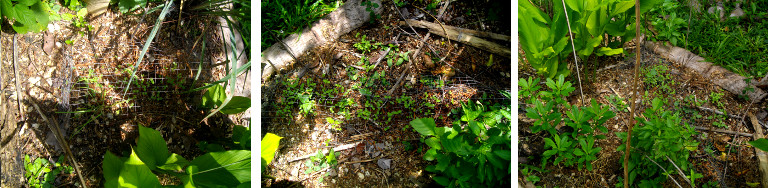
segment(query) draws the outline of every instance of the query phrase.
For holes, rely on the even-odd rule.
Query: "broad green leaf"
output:
[[[243,112],[247,110],[250,106],[251,101],[250,98],[246,97],[237,96],[233,96],[233,97],[230,101],[225,107],[220,110],[224,114],[235,114]]]
[[[231,187],[237,186],[242,183],[251,181],[251,151],[245,150],[229,150],[231,151],[219,152],[213,152],[205,154],[196,158],[189,163],[198,167],[199,172],[193,175],[194,180],[196,185],[206,187],[212,187],[221,185]]]
[[[753,146],[761,150],[768,152],[768,139],[763,138],[752,141],[749,141],[748,143]]]
[[[432,161],[434,160],[436,155],[437,155],[437,151],[436,148],[432,148],[428,150],[424,155],[424,159],[428,161]]]
[[[603,56],[607,55],[610,56],[620,54],[624,53],[623,48],[618,48],[614,49],[607,47],[601,47],[594,53],[599,56]]]
[[[665,0],[639,0],[640,8],[640,14],[642,14],[646,12],[651,10],[653,8],[658,4],[663,2]]]
[[[442,148],[440,144],[440,140],[438,138],[434,137],[431,137],[427,139],[426,138],[425,143],[432,148],[436,148],[437,150],[441,150]]]
[[[16,17],[16,13],[11,1],[6,0],[2,0],[1,2],[0,0],[0,10],[2,14],[2,16],[4,16],[9,19],[15,19]]]
[[[118,182],[119,187],[136,188],[150,188],[154,187],[158,188],[161,187],[160,183],[156,175],[152,173],[150,169],[137,155],[137,153],[132,150],[130,157],[124,162],[119,175]]]
[[[175,153],[172,153],[167,159],[162,166],[158,166],[159,170],[160,169],[175,171],[179,171],[189,164],[189,162],[183,157]]]
[[[633,8],[635,4],[635,1],[633,0],[620,0],[613,4],[613,8],[611,10],[611,17],[613,17],[617,15],[625,12],[631,8]]]
[[[218,84],[215,84],[207,90],[203,95],[202,102],[203,107],[208,108],[214,108],[220,106],[222,103],[226,98],[226,94],[225,90],[222,86]],[[248,104],[250,105],[250,101]]]
[[[170,155],[168,150],[167,145],[160,132],[153,129],[149,128],[139,125],[139,135],[138,142],[136,148],[136,153],[139,158],[146,164],[149,169],[156,169],[157,166],[162,166],[167,159]]]
[[[262,137],[261,145],[262,143],[261,150],[261,158],[267,163],[261,165],[266,165],[270,164],[274,157],[276,151],[279,145],[280,139],[284,138],[271,133],[267,133],[263,139]]]
[[[18,3],[17,6],[31,6],[36,3],[40,1],[36,0],[17,0],[16,2]]]
[[[468,124],[469,129],[471,130],[474,135],[479,136],[481,133],[481,127],[478,125],[476,121],[470,121]],[[484,127],[482,128],[483,130],[484,128]]]
[[[511,160],[511,151],[509,150],[494,150],[493,153],[497,156],[503,159],[508,161]]]
[[[241,126],[236,124],[233,128],[233,133],[232,138],[234,143],[239,145],[241,150],[242,149],[246,149],[247,150],[251,148],[251,135],[250,131],[248,127]]]
[[[186,173],[185,175],[179,178],[181,179],[183,188],[195,188],[194,182],[193,175],[199,172],[199,170],[197,166],[191,165],[186,168]]]
[[[113,154],[109,151],[108,150],[105,154],[104,159],[102,165],[104,179],[108,182],[113,180],[115,184],[116,183],[122,167],[123,165],[123,160]]]
[[[435,128],[436,124],[432,118],[422,118],[418,119],[415,119],[410,122],[410,125],[419,133],[424,136],[435,136]]]
[[[448,178],[443,176],[437,176],[433,178],[435,181],[436,182],[442,186],[449,186],[451,182],[452,181]]]
[[[119,11],[122,13],[126,13],[136,9],[140,7],[146,7],[147,1],[148,0],[119,0],[118,7]]]

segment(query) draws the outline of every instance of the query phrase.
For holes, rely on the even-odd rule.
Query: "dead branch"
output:
[[[670,163],[676,168],[680,176],[682,176],[683,179],[693,188],[695,187],[689,179],[685,177],[685,173],[677,166],[675,162],[671,160],[668,156],[665,156]],[[690,175],[693,176],[693,174]]]
[[[449,39],[457,41],[474,47],[507,57],[511,57],[511,52],[510,48],[473,36],[463,32],[465,29],[458,30],[447,28],[445,32],[441,31],[438,24],[416,20],[409,19],[409,20],[399,22],[401,25],[408,24],[420,26],[424,27],[428,29],[430,33],[433,33]]]
[[[718,132],[721,133],[738,135],[742,136],[751,137],[753,136],[753,134],[740,132],[735,131],[725,130],[710,128],[703,127],[699,126],[695,126],[695,130],[704,131]]]
[[[672,180],[679,188],[682,188],[682,186],[668,173],[666,169],[663,168],[663,167],[653,160],[646,155],[643,156],[645,157],[653,163],[655,164],[667,174],[668,178]]]
[[[743,117],[735,115],[729,114],[727,114],[716,109],[714,109],[698,106],[697,108],[700,110],[710,112],[710,113],[714,113],[720,115],[726,115],[731,118],[740,119]]]
[[[27,93],[23,93],[28,97],[30,102],[43,119],[54,134],[55,138],[58,140],[59,144],[63,147],[66,154],[74,167],[76,172],[83,187],[87,188],[88,187],[82,175],[82,171],[80,170],[79,166],[70,149],[69,145],[64,138],[58,125],[58,122],[54,119],[49,120],[40,109],[36,102],[35,98]]]
[[[13,59],[14,73],[16,96],[19,113],[21,117],[21,120],[26,120],[25,118],[25,114],[23,110],[23,106],[21,104],[22,92],[21,94],[20,87],[21,87],[20,80],[18,76],[19,75],[17,61],[17,36],[18,35],[14,34],[13,41]]]

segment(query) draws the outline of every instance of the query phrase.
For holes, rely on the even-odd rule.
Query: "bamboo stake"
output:
[[[640,37],[640,24],[639,20],[640,16],[640,4],[639,0],[635,0],[636,31],[636,45],[635,43],[636,58],[633,77],[632,92],[630,98],[631,107],[630,112],[633,118],[627,119],[628,123],[627,122],[628,127],[627,138],[625,153],[623,164],[624,170],[624,187],[629,187],[629,161],[631,144],[632,129],[636,121],[633,121],[635,114],[635,109],[636,105],[635,100],[637,97],[638,81],[638,77],[640,62],[640,48],[642,47],[640,44],[642,41]]]
[[[579,69],[577,56],[576,53],[574,41],[572,35],[573,35],[570,24],[566,6],[564,0],[560,0],[562,1],[566,19],[566,21],[568,28],[569,32],[569,36],[571,40],[573,51],[574,61],[576,65],[576,70],[579,84],[579,88],[580,92],[582,106],[584,106],[584,98],[580,75]]]

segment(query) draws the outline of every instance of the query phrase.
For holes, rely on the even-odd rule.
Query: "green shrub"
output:
[[[29,186],[37,188],[43,187],[47,188],[54,187],[55,180],[57,176],[62,172],[69,174],[73,173],[73,167],[61,165],[64,157],[59,157],[58,162],[54,163],[54,167],[49,167],[52,163],[47,160],[43,158],[36,158],[35,160],[31,160],[29,155],[25,155],[24,160],[25,177]],[[41,176],[44,179],[40,179]]]
[[[107,151],[104,157],[103,166],[103,173],[105,180],[104,187],[162,187],[155,173],[162,173],[178,177],[181,181],[183,186],[210,187],[216,187],[223,186],[230,187],[250,185],[251,150],[235,150],[207,153],[189,161],[177,154],[169,152],[165,141],[159,131],[139,125],[139,136],[137,145],[131,149],[131,154],[127,157],[119,157]]]
[[[450,187],[488,187],[509,186],[511,173],[511,145],[510,128],[511,112],[508,106],[494,105],[487,109],[481,104],[477,105],[469,102],[462,105],[463,114],[460,119],[454,122],[452,127],[437,127],[433,119],[429,118],[416,119],[410,122],[411,126],[424,137],[423,141],[431,148],[424,153],[424,159],[428,161],[437,161],[437,165],[430,165],[425,169],[438,175],[432,178],[440,185]]]
[[[631,142],[632,147],[629,164],[629,181],[630,185],[642,187],[657,187],[668,178],[659,167],[652,160],[672,174],[677,174],[676,168],[670,160],[684,172],[693,172],[693,167],[688,160],[690,151],[695,151],[699,143],[694,141],[693,137],[696,133],[693,126],[690,126],[682,121],[678,114],[675,114],[662,108],[664,104],[661,99],[655,98],[652,101],[652,107],[643,113],[647,120],[636,116],[636,120],[643,124],[634,127]],[[626,143],[627,132],[617,132],[616,135],[621,138],[623,143]],[[625,151],[626,145],[622,144],[617,149],[617,151]]]
[[[565,99],[571,92],[575,90],[570,82],[564,82],[564,75],[559,75],[557,82],[548,78],[546,84],[551,90],[537,93],[533,90],[526,90],[526,92],[531,92],[531,100],[534,106],[527,111],[526,116],[535,120],[530,130],[534,133],[545,131],[548,135],[545,139],[545,146],[548,150],[543,153],[542,162],[542,168],[546,166],[550,158],[554,157],[554,165],[562,163],[568,167],[577,165],[580,170],[584,167],[588,170],[592,170],[591,161],[597,159],[596,155],[602,148],[598,147],[594,147],[595,139],[605,139],[605,136],[595,134],[596,129],[606,134],[608,132],[607,128],[602,125],[611,118],[615,117],[615,113],[611,111],[606,105],[598,104],[595,100],[591,100],[591,106],[580,107],[569,105]],[[574,130],[567,132],[560,133],[555,127],[562,122]]]

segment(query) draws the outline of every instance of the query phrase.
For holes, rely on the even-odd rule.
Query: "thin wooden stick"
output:
[[[22,87],[20,83],[17,61],[17,34],[14,34],[13,41],[13,56],[14,76],[15,81],[16,87],[15,85],[17,103],[20,116],[22,121],[25,121],[25,111],[23,111],[23,107],[21,104],[22,95],[23,95],[20,90],[20,87]]]
[[[753,134],[740,132],[727,130],[718,129],[702,127],[700,126],[694,126],[695,130],[703,131],[707,131],[723,133],[730,134],[738,135],[742,136],[751,137],[753,136]]]
[[[333,148],[334,151],[337,152],[353,148],[359,144],[363,142],[361,141],[353,143],[352,143],[339,146]],[[315,155],[317,154],[308,154],[288,161],[288,163],[296,161],[305,159]]]
[[[69,145],[64,138],[58,125],[58,122],[54,119],[49,120],[40,109],[36,102],[35,98],[27,93],[23,93],[26,94],[33,106],[40,115],[42,119],[46,122],[49,128],[53,132],[55,137],[58,141],[61,146],[63,147],[66,154],[70,160],[72,162],[78,176],[83,187],[87,188],[88,187],[82,175],[82,171],[80,170],[79,166],[70,149]]]
[[[693,188],[695,187],[689,179],[685,177],[685,173],[676,165],[674,161],[673,161],[667,156],[665,156],[670,163],[675,167],[682,178]],[[693,174],[690,175],[693,176]]]
[[[655,164],[664,171],[667,175],[669,179],[673,180],[674,183],[680,188],[682,188],[682,186],[668,173],[666,169],[665,169],[660,165],[656,162],[646,155],[643,156],[645,157],[653,163]],[[626,178],[625,181],[626,182],[627,182]]]
[[[636,42],[635,47],[636,55],[634,71],[631,97],[630,98],[631,107],[630,112],[633,118],[627,119],[628,123],[627,138],[625,153],[623,164],[624,171],[624,187],[629,187],[629,161],[631,145],[632,128],[636,122],[632,120],[635,116],[635,109],[636,105],[635,100],[638,94],[638,77],[640,62],[640,49],[643,45],[640,45],[642,41],[640,37],[640,26],[639,22],[640,14],[640,5],[639,0],[635,0],[636,30]]]
[[[576,52],[575,47],[575,41],[574,41],[572,36],[573,34],[571,30],[571,26],[569,20],[569,18],[567,12],[567,8],[566,8],[564,0],[561,0],[563,4],[564,11],[569,32],[569,36],[571,40],[573,51],[574,61],[576,65],[576,69],[578,80],[582,106],[584,106],[584,98],[580,75],[578,61]],[[554,71],[558,71],[556,70],[551,70]]]

